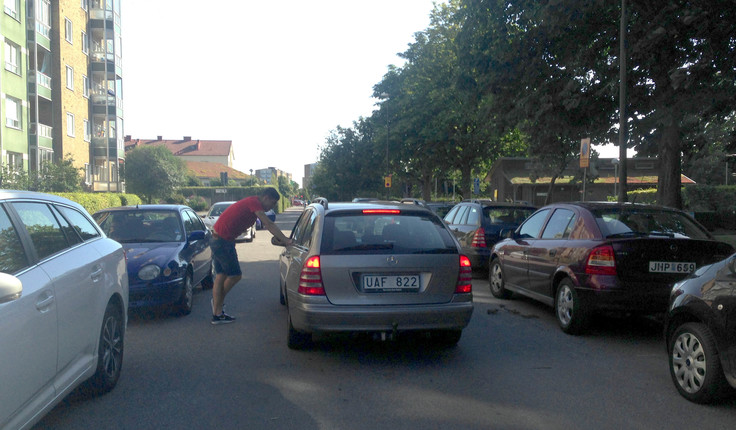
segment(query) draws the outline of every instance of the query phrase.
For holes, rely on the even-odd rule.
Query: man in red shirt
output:
[[[211,246],[216,274],[212,291],[213,297],[211,302],[213,315],[212,324],[222,324],[234,322],[234,318],[223,311],[224,298],[242,277],[242,273],[235,247],[235,239],[257,220],[256,218],[260,219],[264,228],[273,234],[280,243],[291,244],[291,240],[286,237],[283,233],[268,217],[265,212],[275,207],[280,197],[275,188],[265,188],[259,195],[245,198],[229,206],[218,218],[213,227],[213,238]]]

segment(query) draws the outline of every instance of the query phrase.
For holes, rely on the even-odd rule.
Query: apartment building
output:
[[[118,174],[120,166],[124,161],[122,91],[122,64],[120,0],[5,0],[2,16],[3,62],[0,86],[3,100],[3,128],[1,134],[2,164],[33,171],[38,170],[43,163],[57,162],[71,156],[75,166],[83,169],[85,182],[92,191],[123,191],[123,184]]]

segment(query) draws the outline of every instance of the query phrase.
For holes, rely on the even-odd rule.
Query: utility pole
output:
[[[618,190],[618,202],[623,203],[627,201],[627,125],[626,102],[626,84],[627,80],[626,63],[627,54],[626,45],[627,20],[626,19],[626,0],[621,0],[620,39],[620,53],[619,57],[620,69],[619,114],[619,159],[620,163],[619,174],[619,180],[620,186]]]

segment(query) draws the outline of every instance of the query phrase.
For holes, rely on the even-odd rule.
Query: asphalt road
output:
[[[290,351],[286,346],[286,313],[278,298],[278,255],[282,249],[270,245],[270,233],[259,230],[255,242],[237,245],[245,276],[227,298],[227,311],[238,318],[232,325],[210,325],[209,291],[197,291],[192,314],[182,318],[154,312],[132,313],[128,328],[123,372],[117,388],[105,396],[91,399],[74,392],[40,422],[37,429],[155,429],[208,428],[237,429],[558,429],[639,429],[676,428],[731,429],[736,421],[736,399],[712,406],[694,405],[678,395],[670,379],[659,323],[645,319],[599,319],[589,334],[578,337],[565,335],[557,328],[551,309],[526,299],[500,300],[491,297],[486,280],[474,279],[475,314],[456,348],[440,349],[420,340],[384,342],[345,338],[332,339],[306,351]],[[276,222],[290,230],[299,211],[280,214]]]

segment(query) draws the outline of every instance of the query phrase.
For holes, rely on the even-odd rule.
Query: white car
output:
[[[207,214],[203,219],[204,222],[207,228],[211,231],[219,216],[231,205],[236,201],[224,201],[222,202],[218,202],[212,205]],[[256,235],[256,225],[255,223],[235,239],[238,241],[252,242]]]
[[[38,193],[0,190],[0,429],[28,429],[75,388],[83,384],[90,394],[102,394],[114,388],[120,375],[123,356],[128,304],[128,277],[124,253],[121,244],[106,237],[82,206],[64,198]]]

